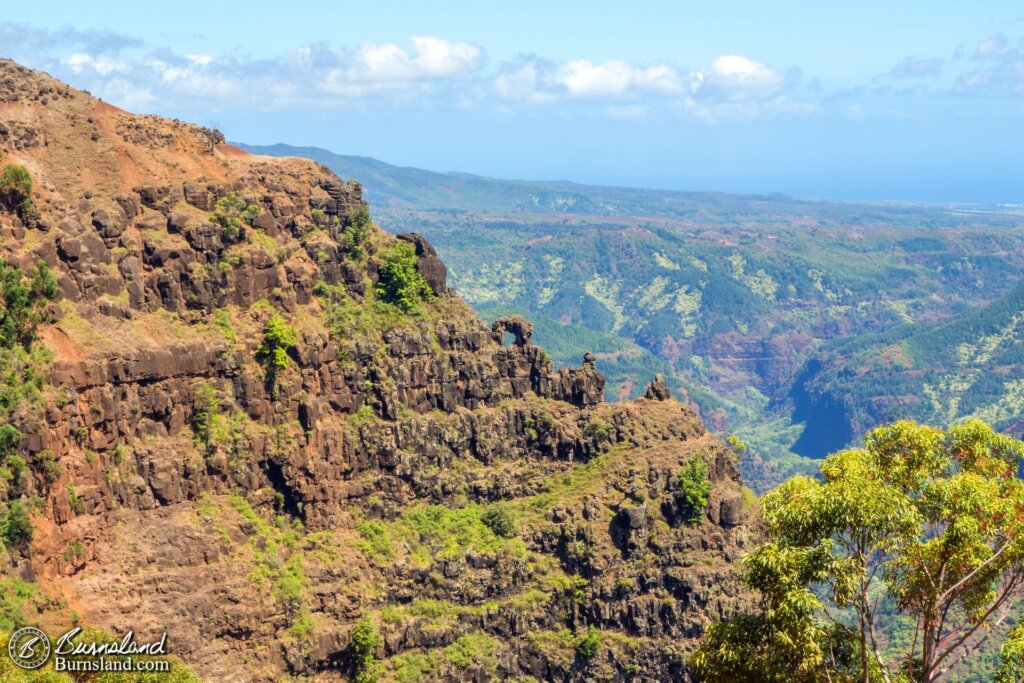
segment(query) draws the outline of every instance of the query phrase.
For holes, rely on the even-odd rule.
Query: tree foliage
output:
[[[6,165],[0,175],[0,192],[3,196],[5,202],[10,206],[14,206],[31,197],[33,186],[31,175],[25,167],[18,165]]]
[[[44,262],[40,260],[28,274],[0,258],[0,322],[0,348],[10,349],[18,344],[28,350],[34,340],[37,327],[45,319],[44,310],[46,303],[57,298],[59,291],[56,280]]]
[[[515,513],[509,506],[503,505],[495,505],[485,510],[481,515],[481,521],[487,527],[498,537],[507,539],[516,537],[519,532],[519,528]]]
[[[708,468],[703,458],[697,457],[685,465],[679,474],[680,496],[687,523],[692,525],[700,522],[708,502],[710,493],[714,486],[708,477]]]
[[[999,433],[977,419],[946,431],[903,421],[875,429],[865,438],[865,447],[832,454],[820,464],[821,480],[797,476],[761,499],[770,540],[743,559],[743,581],[760,594],[760,610],[711,627],[691,663],[705,681],[760,680],[904,681],[935,682],[970,655],[1019,602],[1024,584],[1024,486],[1018,476],[1024,443]],[[911,643],[895,653],[885,647],[879,628],[880,606],[887,599],[917,626]],[[1005,667],[1020,661],[1021,645],[1012,639],[1004,650]]]
[[[257,360],[263,363],[267,382],[273,392],[276,387],[276,380],[278,373],[288,368],[288,350],[296,346],[297,336],[295,329],[286,323],[283,318],[276,314],[269,319],[264,328],[263,340],[256,353]]]
[[[195,400],[195,407],[191,422],[196,441],[203,446],[204,450],[209,454],[212,450],[212,435],[214,423],[220,411],[220,399],[216,387],[205,383],[197,392]]]
[[[245,198],[236,193],[232,192],[217,201],[214,210],[213,219],[222,229],[226,236],[233,238],[240,234],[243,225],[252,223],[260,214],[262,210],[258,205],[249,203]]]
[[[357,622],[351,634],[351,646],[353,654],[354,671],[355,675],[353,680],[357,683],[372,683],[376,678],[375,673],[376,653],[380,637],[372,621],[368,618],[364,617]]]
[[[34,536],[34,529],[28,513],[24,505],[19,501],[14,501],[8,506],[0,507],[0,535],[6,548],[23,550],[27,549]]]
[[[419,307],[420,302],[432,299],[434,295],[429,285],[417,269],[417,258],[414,245],[405,242],[397,242],[380,251],[379,278],[376,286],[381,299],[396,306],[406,312],[412,312]]]

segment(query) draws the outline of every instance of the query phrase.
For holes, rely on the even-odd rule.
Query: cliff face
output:
[[[34,363],[46,379],[40,396],[7,413],[24,438],[13,449],[29,466],[8,478],[2,499],[27,503],[35,529],[31,546],[4,557],[3,575],[33,580],[89,623],[113,630],[168,631],[171,649],[207,680],[267,681],[291,674],[338,681],[355,672],[350,632],[361,618],[379,634],[371,666],[382,679],[413,680],[510,678],[655,680],[686,679],[684,659],[709,620],[729,615],[744,603],[733,564],[753,532],[733,455],[707,434],[690,410],[670,399],[608,405],[592,356],[578,368],[555,370],[521,318],[486,327],[445,285],[445,268],[424,238],[409,234],[418,270],[435,296],[409,312],[383,301],[378,291],[383,256],[397,241],[367,222],[360,187],[307,160],[253,157],[230,146],[214,131],[156,117],[133,116],[8,61],[0,61],[0,141],[7,163],[26,167],[33,180],[32,212],[0,210],[0,256],[27,271],[41,258],[55,272],[62,297],[48,307]],[[694,524],[678,476],[684,463],[704,461],[714,489]],[[271,318],[284,320],[296,333],[277,364],[267,363],[265,328]],[[32,617],[57,627],[72,618],[68,610],[38,603]],[[583,642],[591,625],[598,643],[594,652]]]

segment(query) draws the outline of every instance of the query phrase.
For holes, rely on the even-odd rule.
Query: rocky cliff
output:
[[[4,581],[31,581],[37,596],[17,616],[57,627],[76,619],[115,631],[168,632],[171,649],[207,681],[269,681],[291,676],[344,681],[361,671],[384,680],[544,679],[687,680],[685,657],[709,620],[732,614],[744,602],[733,563],[757,530],[740,485],[735,458],[659,385],[644,399],[615,405],[603,402],[603,378],[589,355],[580,367],[555,370],[522,318],[507,318],[488,328],[446,287],[446,270],[427,240],[414,233],[393,238],[370,223],[360,187],[305,159],[254,157],[226,144],[218,132],[156,117],[131,115],[9,61],[0,61],[0,141],[5,165],[23,167],[33,179],[28,204],[5,202],[0,210],[0,257],[28,274],[41,259],[55,276],[61,295],[46,307],[35,344],[5,366],[4,382],[39,388],[3,405],[2,416],[19,436],[4,452],[4,509],[30,509],[33,539],[4,553]],[[387,298],[397,244],[407,244],[425,288],[415,306]],[[679,473],[691,463],[702,462],[711,491],[696,511]],[[352,644],[355,624],[372,635],[368,654]]]

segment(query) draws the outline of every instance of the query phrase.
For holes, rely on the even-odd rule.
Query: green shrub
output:
[[[16,449],[20,445],[22,438],[22,433],[10,424],[0,425],[0,460],[6,459],[7,455]]]
[[[513,510],[507,506],[503,505],[495,505],[484,511],[481,516],[481,521],[498,537],[508,539],[517,536],[519,532],[517,519]]]
[[[213,217],[214,221],[220,226],[227,237],[233,238],[239,235],[244,224],[252,224],[263,210],[257,205],[251,204],[243,197],[233,192],[218,200],[215,206]]]
[[[587,424],[584,430],[584,434],[591,438],[608,436],[614,428],[613,425],[595,419],[595,420]]]
[[[369,212],[365,205],[350,211],[348,215],[348,225],[338,239],[340,247],[352,256],[355,260],[360,261],[366,256],[364,247],[370,232],[372,224]]]
[[[591,661],[599,654],[601,645],[601,635],[599,630],[592,625],[590,625],[586,634],[578,637],[575,644],[575,650],[578,657],[585,662]]]
[[[432,299],[434,295],[430,287],[417,269],[417,258],[414,245],[405,242],[397,242],[382,250],[380,254],[380,263],[378,268],[379,278],[375,288],[383,301],[394,305],[406,313],[417,310],[421,302]]]
[[[40,260],[31,272],[26,274],[19,268],[0,259],[0,343],[0,347],[9,348],[19,345],[28,350],[35,338],[36,327],[45,319],[44,309],[48,301],[56,299],[59,293],[59,289],[56,280],[44,262]]]
[[[61,478],[63,471],[61,466],[55,459],[51,451],[47,450],[39,452],[35,456],[35,461],[41,470],[46,481],[51,484],[56,482]]]
[[[76,489],[72,483],[68,483],[67,488],[70,508],[75,512],[80,514],[84,509],[84,505],[79,497],[78,497]]]
[[[463,635],[445,649],[444,654],[449,663],[458,668],[463,669],[487,663],[493,656],[497,648],[497,641],[491,636],[482,632]]]
[[[216,388],[209,384],[204,384],[197,393],[195,410],[192,417],[192,427],[196,441],[203,446],[205,451],[209,453],[212,445],[211,436],[213,429],[213,423],[220,411],[220,401]]]
[[[710,493],[713,488],[713,484],[708,478],[708,468],[702,457],[697,457],[682,468],[679,477],[680,493],[683,510],[688,524],[692,525],[700,522],[705,508],[708,502]]]
[[[27,549],[33,538],[34,530],[31,520],[23,504],[19,501],[14,501],[5,509],[0,509],[0,533],[7,548]]]
[[[80,540],[76,540],[70,543],[63,556],[65,561],[70,561],[74,559],[80,559],[84,556],[85,550],[83,542]]]
[[[288,349],[293,348],[297,342],[297,332],[283,320],[280,316],[276,314],[269,319],[264,328],[264,335],[262,345],[257,349],[256,357],[264,366],[267,381],[272,393],[276,392],[276,374],[288,368]]]
[[[738,460],[742,460],[743,455],[748,449],[748,445],[735,435],[729,435],[726,439],[726,443],[729,448],[736,456]]]
[[[3,196],[5,202],[10,206],[17,206],[26,199],[30,199],[33,186],[31,175],[25,167],[18,165],[7,165],[0,174],[0,192]]]
[[[374,673],[377,649],[379,641],[379,635],[372,621],[365,616],[355,626],[351,635],[351,643],[354,659],[353,663],[355,676],[353,680],[357,683],[372,683],[376,678]]]

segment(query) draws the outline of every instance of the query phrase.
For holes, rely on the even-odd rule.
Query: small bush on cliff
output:
[[[357,261],[361,261],[365,256],[365,245],[369,236],[372,224],[369,212],[365,205],[350,211],[348,215],[348,225],[338,239],[340,247]]]
[[[9,349],[18,344],[28,350],[34,340],[37,327],[45,318],[44,309],[47,302],[57,298],[59,290],[56,280],[44,262],[40,260],[28,275],[19,268],[0,259],[0,347]]]
[[[414,245],[405,242],[396,242],[380,252],[379,277],[376,288],[382,300],[396,306],[407,313],[417,310],[420,303],[434,298],[433,291],[417,269],[417,259]]]
[[[31,175],[25,167],[18,165],[6,165],[0,177],[0,191],[6,204],[12,207],[18,205],[26,199],[31,197],[33,186]]]
[[[515,510],[509,506],[502,504],[498,504],[490,507],[481,514],[481,520],[485,526],[491,530],[494,534],[500,538],[509,539],[514,538],[519,535],[519,523]]]
[[[63,473],[63,468],[55,459],[51,450],[44,450],[34,455],[34,461],[42,473],[44,478],[47,482],[52,484],[59,480]]]
[[[38,216],[32,203],[31,196],[33,184],[30,174],[24,167],[16,165],[7,165],[0,177],[0,199],[8,209],[16,209],[19,216],[24,223],[29,224],[33,223]]]
[[[209,384],[205,384],[197,391],[195,409],[192,418],[192,426],[196,442],[201,445],[208,454],[212,448],[212,434],[215,420],[220,410],[220,401],[216,388]]]
[[[276,382],[277,374],[288,368],[288,350],[294,347],[297,342],[297,335],[295,329],[289,325],[279,315],[274,315],[269,319],[264,328],[263,342],[257,350],[256,357],[263,364],[267,383],[272,393],[276,393]]]
[[[586,425],[584,429],[584,434],[589,437],[594,438],[598,438],[605,437],[611,434],[614,428],[611,424],[595,419]]]
[[[5,508],[0,508],[0,533],[7,548],[23,550],[27,548],[33,539],[34,529],[26,509],[20,501],[15,501]]]
[[[710,493],[713,488],[713,484],[708,478],[708,468],[702,457],[697,457],[683,467],[679,475],[680,493],[687,523],[692,525],[700,522],[705,508],[708,502]]]
[[[10,424],[0,425],[0,461],[5,460],[20,444],[23,437],[20,431]]]
[[[586,662],[590,662],[599,654],[601,645],[601,633],[594,625],[590,625],[586,634],[578,637],[575,643],[575,651],[580,660]]]
[[[507,506],[503,505],[495,505],[484,511],[481,516],[481,520],[497,537],[508,539],[513,538],[518,535],[519,531],[518,524],[514,511]]]
[[[353,654],[354,682],[359,683],[371,683],[376,680],[376,653],[379,641],[379,635],[372,621],[365,616],[355,626],[351,635],[351,646]]]
[[[238,237],[244,224],[252,224],[263,210],[257,205],[251,204],[243,197],[233,192],[218,200],[215,206],[213,217],[214,221],[221,227],[225,235],[230,238]]]

